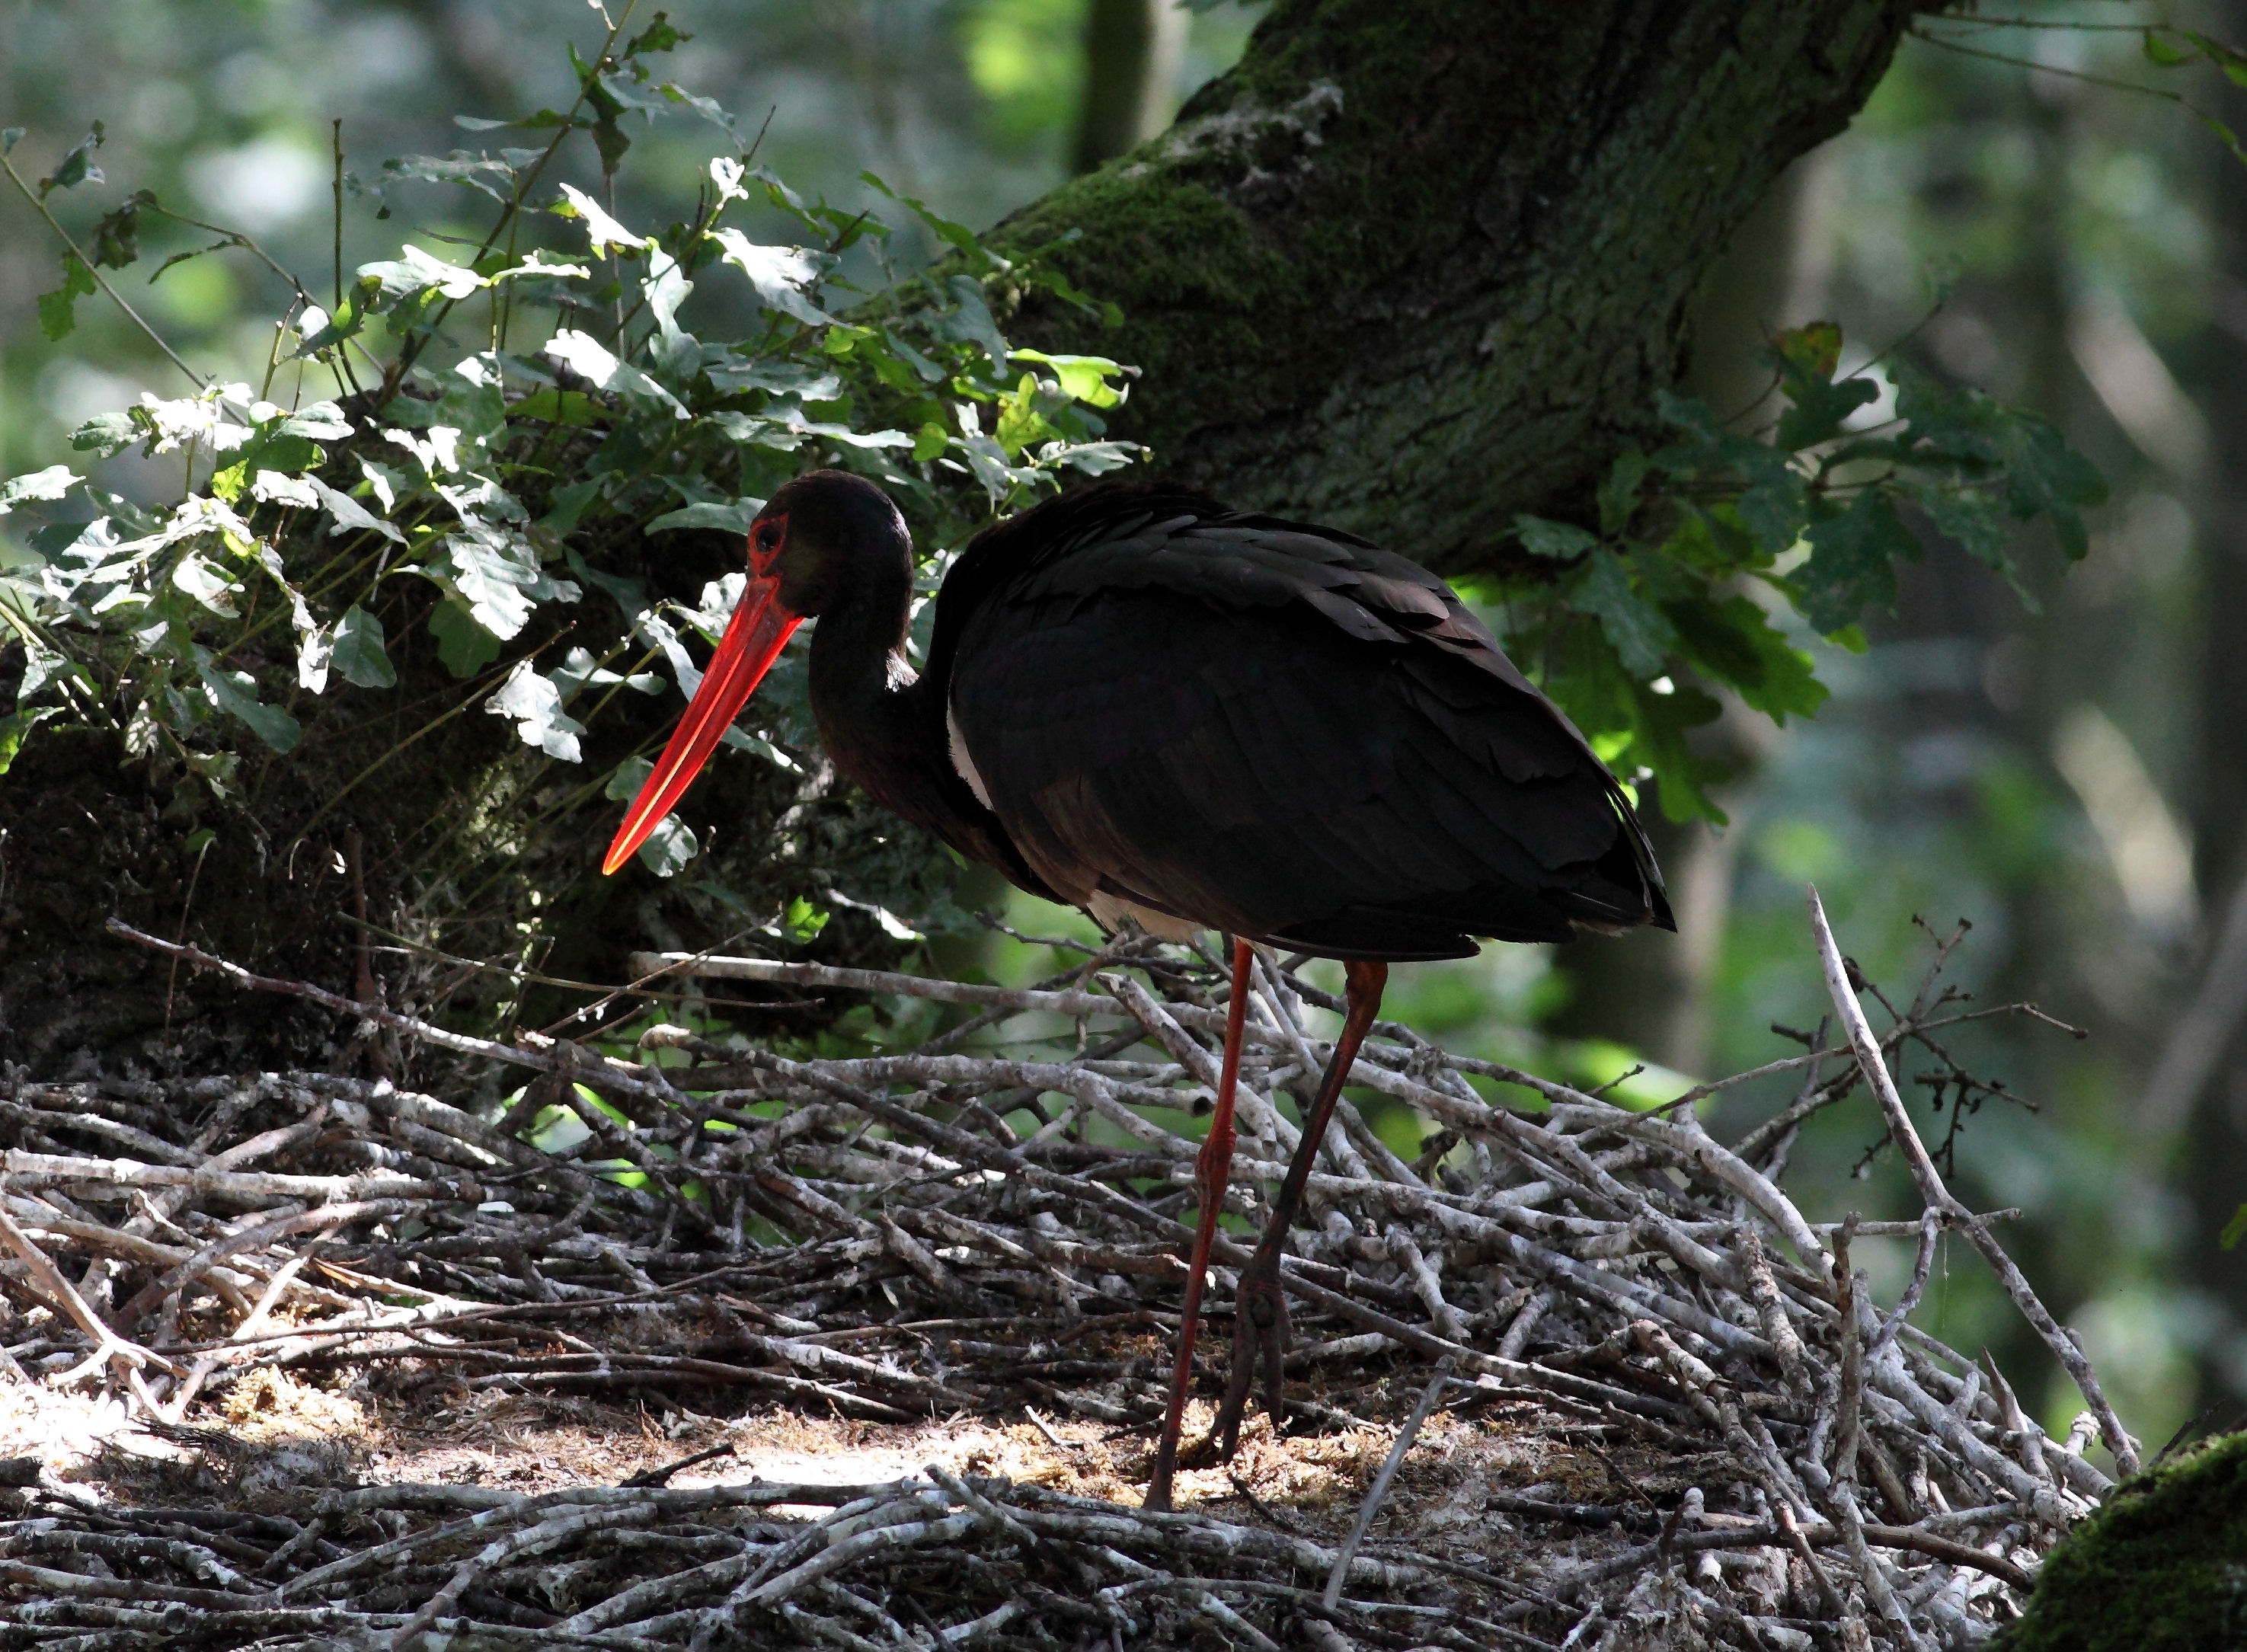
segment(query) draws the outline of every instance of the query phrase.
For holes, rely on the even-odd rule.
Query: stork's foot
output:
[[[1280,1283],[1280,1251],[1268,1244],[1260,1247],[1241,1275],[1237,1298],[1231,1376],[1226,1396],[1213,1423],[1210,1438],[1220,1460],[1230,1460],[1237,1451],[1239,1434],[1253,1375],[1260,1366],[1264,1379],[1263,1402],[1275,1437],[1284,1436],[1286,1417],[1283,1382],[1284,1360],[1289,1341],[1289,1325],[1285,1296]]]

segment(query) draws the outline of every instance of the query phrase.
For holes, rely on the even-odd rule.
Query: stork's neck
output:
[[[906,657],[905,638],[912,593],[911,569],[900,557],[898,567],[860,567],[859,577],[844,584],[817,619],[809,655],[809,696],[823,741],[840,771],[892,809],[904,774],[925,766],[932,750],[941,756],[941,707],[933,710]]]

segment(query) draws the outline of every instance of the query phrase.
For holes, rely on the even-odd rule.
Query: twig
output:
[[[1322,1602],[1331,1610],[1339,1601],[1349,1573],[1350,1564],[1367,1533],[1414,1439],[1451,1380],[1453,1360],[1448,1355],[1438,1362],[1435,1372],[1406,1420],[1362,1504],[1356,1520],[1338,1552],[1328,1576]]]
[[[151,324],[115,290],[93,260],[87,257],[36,193],[24,181],[4,156],[0,156],[0,171],[4,171],[12,183],[45,222],[77,262],[163,355],[195,384],[199,391],[207,387],[208,381],[186,364]]]
[[[112,917],[104,925],[110,933],[221,974],[245,987],[305,999],[331,1010],[377,1022],[441,1048],[544,1071],[559,1071],[593,1083],[606,1082],[651,1099],[669,1100],[677,1096],[656,1069],[637,1067],[582,1052],[582,1061],[570,1054],[582,1048],[562,1041],[548,1041],[566,1053],[557,1055],[540,1048],[504,1045],[457,1033],[391,1011],[379,1004],[356,1001],[307,983],[262,976],[195,947],[163,941]]]
[[[2086,1358],[2045,1307],[2023,1275],[1979,1219],[1950,1193],[1902,1104],[1857,999],[1814,887],[1807,894],[1813,927],[1830,993],[1855,1052],[1861,1070],[1879,1100],[1890,1134],[1919,1185],[1924,1200],[1957,1223],[1991,1266],[2011,1300],[2077,1385],[2100,1422],[2102,1437],[2126,1477],[2139,1471],[2137,1444],[2123,1430]]]
[[[1622,1448],[1690,1455],[1708,1498],[1650,1543],[1663,1515],[1499,1492],[1488,1506],[1571,1526],[1576,1561],[1550,1583],[1499,1522],[1485,1567],[1424,1558],[1368,1536],[1438,1389],[1401,1430],[1331,1601],[1294,1580],[1336,1572],[1315,1513],[1240,1527],[1198,1512],[1161,1516],[949,1471],[820,1497],[823,1520],[782,1519],[763,1487],[580,1487],[532,1499],[485,1487],[366,1487],[201,1542],[253,1605],[208,1606],[212,1635],[392,1642],[432,1632],[482,1646],[1103,1642],[1205,1635],[1292,1644],[1308,1622],[1349,1643],[1551,1647],[1588,1612],[1615,1621],[1649,1567],[1714,1552],[1780,1548],[1810,1568],[1814,1629],[1954,1639],[1959,1624],[1994,1625],[2030,1575],[2008,1555],[2044,1547],[2107,1487],[2099,1471],[2033,1427],[2004,1382],[1910,1324],[1943,1225],[1994,1222],[1929,1202],[1914,1223],[1812,1222],[1760,1162],[1715,1141],[1686,1109],[1642,1116],[1561,1082],[1457,1056],[1383,1023],[1352,1077],[1441,1128],[1445,1174],[1417,1173],[1359,1123],[1318,1168],[1281,1276],[1306,1339],[1288,1370],[1398,1372],[1424,1361],[1478,1379],[1458,1391],[1532,1436],[1612,1463]],[[167,1400],[167,1422],[262,1366],[364,1370],[371,1385],[604,1397],[716,1394],[904,1425],[939,1414],[1032,1419],[1048,1446],[1094,1468],[1048,1416],[1096,1419],[1118,1440],[1158,1415],[1144,1347],[1176,1328],[1193,1140],[1174,1124],[1214,1073],[1209,967],[1138,943],[1023,990],[748,959],[760,979],[969,1005],[972,1027],[1055,1010],[1078,1036],[794,1059],[673,1027],[647,1036],[644,1065],[530,1034],[503,1047],[400,1016],[418,1086],[324,1073],[44,1085],[0,1075],[0,1205],[35,1244],[93,1258],[81,1298],[99,1316],[113,1278],[129,1280],[116,1329],[195,1368]],[[42,1635],[158,1634],[162,1613],[234,1589],[159,1519],[116,1505],[21,1542],[10,1562],[82,1580],[38,1593]],[[1245,1068],[1266,1093],[1328,1059],[1299,1012],[1322,1000],[1296,977],[1258,966]],[[1900,1515],[1930,1501],[1900,1490],[1897,1454],[1937,1467],[1955,1512],[1893,1527],[1868,1523],[1851,1473],[1875,1475]],[[1912,1281],[1894,1307],[1873,1303],[1846,1253],[1875,1232],[1919,1239]],[[1928,1034],[1950,1003],[1931,969],[1877,1048],[1924,1042],[1955,1083],[1967,1077]],[[177,945],[167,956],[355,1016],[371,1000],[259,976]],[[1845,1100],[1861,1078],[1852,1045],[1797,1062],[1818,1106]],[[544,1076],[496,1120],[478,1084],[494,1061]],[[1290,1405],[1312,1428],[1360,1426],[1364,1389]],[[1278,1116],[1235,1169],[1248,1203],[1288,1138]],[[1545,1110],[1530,1116],[1483,1102],[1465,1079],[1483,1073],[1536,1089]],[[521,1138],[555,1110],[578,1115],[590,1137],[552,1152]],[[1712,1599],[1711,1644],[1756,1652],[1755,1627]],[[535,1625],[542,1573],[565,1578],[571,1617]],[[0,1285],[66,1313],[31,1269],[7,1263]],[[127,1594],[77,1556],[175,1594]],[[236,1141],[252,1108],[298,1120]],[[20,1363],[41,1369],[53,1342],[17,1338]],[[1935,1567],[1973,1567],[2000,1586],[1949,1584]],[[1212,1262],[1239,1268],[1248,1247],[1225,1234]],[[1824,1550],[1849,1550],[1848,1601]],[[263,1320],[293,1294],[294,1323]]]
[[[139,1370],[150,1363],[180,1375],[182,1369],[159,1354],[123,1339],[95,1314],[78,1292],[3,1209],[0,1207],[0,1238],[13,1250],[47,1294],[64,1307],[72,1320],[93,1344],[93,1354],[79,1369],[106,1364],[128,1382],[152,1413],[157,1407],[140,1383]]]

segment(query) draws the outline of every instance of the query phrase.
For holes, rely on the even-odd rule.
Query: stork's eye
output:
[[[778,523],[768,522],[758,525],[755,533],[755,546],[761,551],[770,553],[778,550],[782,536],[782,530]]]

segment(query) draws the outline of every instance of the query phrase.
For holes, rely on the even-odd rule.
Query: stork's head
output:
[[[822,469],[795,479],[778,489],[753,522],[748,537],[748,579],[739,604],[676,731],[636,797],[604,858],[604,873],[614,873],[630,858],[681,797],[801,622],[828,610],[856,586],[901,572],[910,587],[910,536],[892,500],[878,485],[848,473]]]

